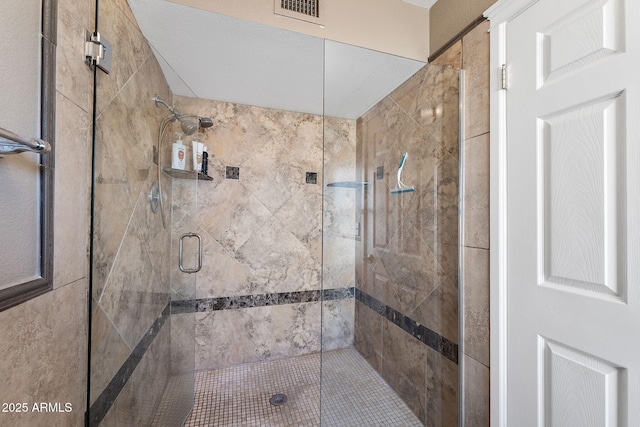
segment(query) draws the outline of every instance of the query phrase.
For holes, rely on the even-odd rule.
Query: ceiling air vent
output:
[[[274,0],[274,8],[275,14],[314,23],[323,24],[320,20],[319,0]]]

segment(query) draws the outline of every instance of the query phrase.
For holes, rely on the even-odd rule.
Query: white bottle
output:
[[[183,170],[185,169],[186,161],[186,148],[180,139],[177,139],[172,145],[172,166],[171,164],[172,169]]]
[[[201,172],[202,160],[202,159],[204,144],[198,141],[192,141],[193,157],[193,170],[197,172]]]

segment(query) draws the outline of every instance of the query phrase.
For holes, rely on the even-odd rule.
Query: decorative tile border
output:
[[[124,387],[156,337],[166,322],[171,312],[171,305],[167,304],[159,317],[154,322],[148,331],[142,338],[135,348],[90,408],[88,416],[88,425],[92,426],[96,426],[102,421],[109,411],[111,407]]]
[[[356,299],[377,313],[398,326],[403,330],[455,363],[458,364],[458,345],[430,329],[418,323],[414,320],[381,302],[359,289],[355,289],[355,295]]]
[[[380,315],[397,325],[402,329],[455,363],[458,364],[458,345],[372,297],[359,289],[351,288],[334,289],[278,293],[255,295],[175,301],[171,301],[165,308],[109,383],[91,407],[88,415],[89,425],[98,425],[104,418],[167,320],[170,314],[177,314],[280,305],[309,302],[350,299],[355,298]]]
[[[342,288],[340,289],[333,289],[305,291],[277,293],[227,297],[185,300],[175,301],[171,301],[171,310],[172,314],[202,312],[270,306],[320,301],[350,299],[355,297],[355,288]]]

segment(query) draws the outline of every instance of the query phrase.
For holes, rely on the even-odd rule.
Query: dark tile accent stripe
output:
[[[381,302],[359,289],[355,289],[355,295],[356,299],[374,311],[416,338],[426,345],[435,350],[458,365],[458,345],[430,329],[416,322],[416,321]]]
[[[142,338],[130,355],[120,368],[100,395],[89,409],[89,426],[96,426],[102,421],[121,392],[155,338],[166,322],[171,312],[171,305],[167,304],[159,317],[154,322],[148,331]]]
[[[215,311],[233,309],[259,307],[311,302],[354,298],[356,289],[352,288],[333,289],[277,293],[253,295],[227,297],[174,301],[171,302],[171,308],[172,314]]]

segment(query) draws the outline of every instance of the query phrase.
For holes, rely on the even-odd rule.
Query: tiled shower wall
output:
[[[325,349],[349,347],[353,342],[353,263],[325,251],[325,277],[332,277],[322,292],[323,132],[333,135],[333,155],[354,172],[355,122],[336,119],[324,119],[320,116],[186,97],[175,97],[177,109],[212,118],[215,126],[183,139],[189,148],[193,139],[202,142],[208,147],[210,181],[199,181],[197,196],[197,219],[187,207],[192,206],[194,194],[187,190],[191,183],[175,182],[173,193],[173,220],[179,222],[197,221],[197,231],[203,239],[203,267],[198,275],[195,295],[191,296],[196,316],[196,370],[216,369],[237,364],[296,356],[320,351],[324,339]],[[351,214],[349,222],[353,225],[353,201],[349,212],[337,208],[324,215],[342,221],[342,216]],[[350,236],[340,236],[353,244],[354,235],[352,227]],[[178,273],[172,280],[177,284],[182,278]],[[187,158],[191,159],[190,147]]]
[[[358,209],[364,232],[363,238],[357,247],[357,293],[355,333],[355,346],[408,404],[421,421],[430,426],[449,426],[457,424],[458,367],[457,362],[458,322],[458,132],[459,113],[458,100],[459,85],[458,71],[447,67],[428,64],[388,96],[358,121],[358,170],[361,180],[369,183],[361,192]],[[403,184],[416,187],[413,193],[392,194],[390,190],[397,188],[396,173],[401,158],[404,152],[408,153],[402,176]]]
[[[169,377],[170,320],[167,309],[170,300],[169,279],[170,232],[163,228],[160,214],[152,212],[148,198],[152,183],[158,179],[153,157],[153,147],[156,143],[159,122],[168,111],[156,107],[152,99],[156,93],[170,102],[171,92],[152,51],[139,29],[126,2],[121,0],[100,0],[99,5],[99,28],[113,45],[113,69],[110,74],[97,73],[95,211],[91,354],[91,420],[104,426],[119,424],[144,425],[149,424]],[[170,180],[165,176],[163,184],[165,189],[171,189]],[[149,341],[149,329],[158,334]]]
[[[489,22],[485,21],[474,28],[433,62],[465,70],[465,123],[464,136],[465,158],[465,178],[463,219],[464,225],[462,268],[464,272],[464,291],[462,301],[464,308],[463,326],[464,330],[463,362],[464,390],[464,425],[489,426],[489,345],[489,142]]]

